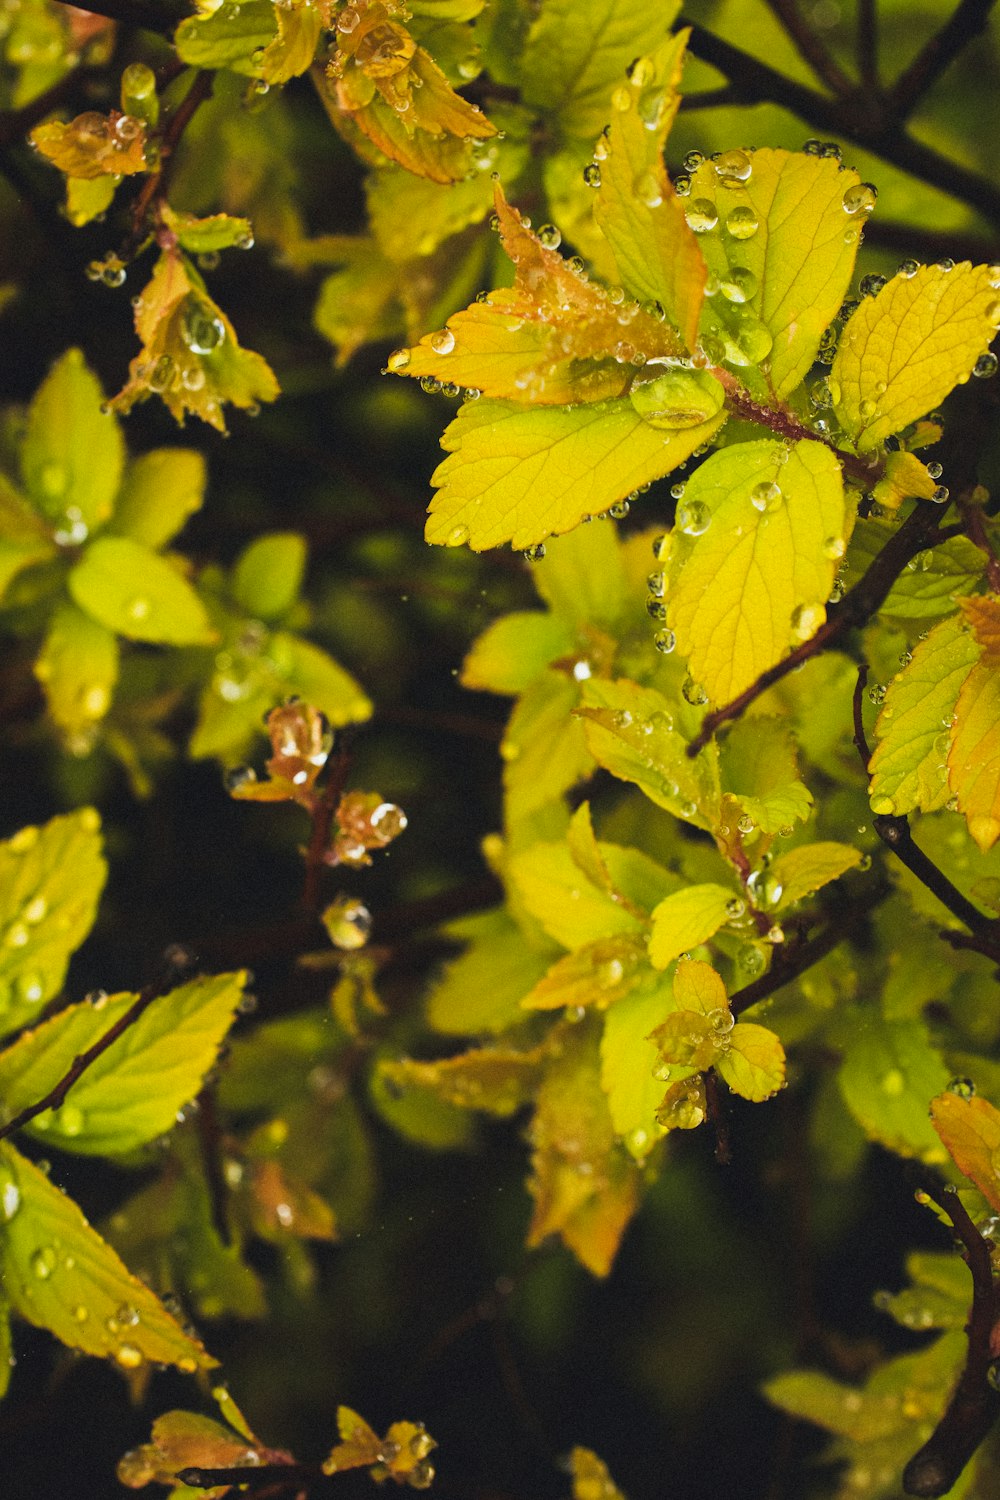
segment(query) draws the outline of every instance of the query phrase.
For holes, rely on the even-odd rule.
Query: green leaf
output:
[[[677,196],[663,162],[663,149],[679,103],[677,92],[687,34],[682,33],[665,41],[650,57],[640,57],[616,92],[609,130],[601,142],[600,183],[595,209],[596,220],[612,249],[623,284],[637,297],[659,303],[691,352],[695,348],[707,270],[697,239],[687,222],[682,200]]]
[[[341,237],[343,264],[323,280],[312,318],[317,331],[334,346],[336,367],[341,368],[363,344],[379,339],[398,336],[405,324],[401,298],[400,273],[395,265],[382,253],[374,240],[366,237]]]
[[[427,1002],[427,1019],[433,1029],[446,1035],[472,1035],[501,1032],[524,1019],[520,1003],[546,971],[547,958],[529,946],[520,930],[504,909],[460,919],[448,925],[445,935],[469,942],[465,952],[450,962],[430,992]]]
[[[113,1249],[90,1226],[77,1206],[6,1141],[0,1144],[4,1221],[0,1227],[0,1252],[5,1290],[15,1311],[31,1323],[49,1330],[72,1349],[114,1361],[127,1372],[141,1368],[145,1363],[174,1365],[189,1374],[216,1364],[198,1341],[186,1334],[147,1287],[128,1271]]]
[[[630,992],[648,971],[644,940],[636,935],[621,934],[588,943],[554,962],[520,1003],[524,1010],[554,1010],[592,1005],[604,1011]]]
[[[437,468],[432,480],[440,489],[431,504],[425,536],[432,543],[469,546],[477,552],[509,541],[516,549],[533,546],[578,524],[584,516],[599,514],[646,483],[671,471],[717,431],[725,418],[720,415],[695,427],[663,431],[643,421],[628,398],[584,405],[527,409],[517,403],[483,399],[463,405],[441,440],[449,455]]]
[[[426,1089],[446,1103],[464,1110],[478,1110],[503,1118],[511,1115],[531,1100],[537,1083],[542,1059],[542,1049],[526,1052],[507,1047],[483,1047],[450,1058],[433,1061],[420,1061],[409,1058],[383,1061],[382,1070],[386,1082],[401,1093],[411,1088]]]
[[[1000,599],[993,595],[962,600],[962,612],[981,649],[981,655],[961,686],[955,706],[952,741],[948,756],[948,780],[973,839],[984,854],[1000,839]]]
[[[675,632],[679,651],[688,658],[691,674],[715,703],[727,703],[785,655],[789,648],[812,636],[825,619],[825,606],[836,574],[834,544],[843,537],[846,520],[842,475],[836,457],[820,444],[805,440],[788,449],[771,441],[744,443],[725,449],[706,460],[688,482],[671,541],[669,562],[668,621]],[[685,536],[685,524],[697,533]]]
[[[614,897],[617,890],[629,897],[629,905],[652,907],[677,881],[640,851],[601,842],[598,847],[609,869],[613,889],[610,893],[589,881],[574,861],[565,843],[540,843],[510,859],[509,877],[529,912],[538,920],[545,931],[565,948],[573,950],[600,937],[645,931],[641,919]]]
[[[573,627],[592,625],[613,627],[625,606],[628,593],[624,553],[614,522],[596,520],[548,542],[544,557],[532,563],[531,578],[540,596],[559,619]]]
[[[182,248],[193,254],[209,254],[233,247],[247,248],[254,242],[249,219],[222,213],[200,218],[193,214],[173,210],[168,204],[164,203],[161,209],[162,220],[175,235]]]
[[[637,7],[628,0],[545,0],[529,31],[521,59],[521,91],[525,102],[543,110],[548,118],[554,116],[564,135],[595,138],[609,116],[609,99],[616,84],[624,84],[625,68],[639,56],[653,50],[669,29],[680,6],[673,2],[660,9]]]
[[[993,268],[962,263],[949,270],[936,265],[923,265],[911,276],[900,274],[890,280],[874,298],[864,298],[843,331],[829,379],[837,419],[860,453],[872,452],[891,436],[936,407],[957,383],[968,377],[981,354],[987,349],[1000,323],[1000,307]]]
[[[127,537],[103,536],[93,541],[68,576],[68,588],[74,600],[90,616],[110,630],[129,639],[162,644],[185,645],[205,643],[214,637],[205,607],[192,586],[172,564],[142,544]]]
[[[904,1327],[920,1331],[931,1329],[963,1329],[968,1317],[972,1290],[968,1265],[955,1253],[914,1252],[907,1257],[906,1266],[907,1276],[916,1284],[890,1296],[877,1296],[877,1305]]]
[[[281,618],[290,610],[298,598],[306,566],[307,552],[305,540],[298,533],[276,532],[256,538],[240,555],[235,564],[232,581],[232,593],[235,600],[248,615],[270,622]]]
[[[67,600],[58,605],[49,622],[49,627],[34,667],[35,675],[44,690],[50,715],[72,749],[83,754],[90,748],[96,726],[110,709],[119,670],[119,650],[116,635]]]
[[[155,551],[160,549],[180,531],[189,516],[201,507],[206,481],[206,467],[204,457],[195,450],[180,448],[161,448],[144,454],[129,463],[108,530],[116,535],[124,536]]]
[[[739,1022],[729,1034],[728,1047],[723,1047],[715,1064],[717,1071],[733,1092],[753,1102],[761,1102],[773,1096],[785,1083],[785,1053],[779,1038],[769,1029],[753,1023]]]
[[[875,728],[876,744],[870,763],[870,795],[873,812],[903,814],[918,808],[926,813],[944,807],[952,793],[948,785],[947,760],[952,740],[947,725],[953,717],[960,689],[980,656],[979,646],[959,613],[941,622],[913,648],[912,659],[889,685]]]
[[[797,758],[790,725],[784,720],[756,716],[734,723],[720,749],[720,768],[724,791],[738,800],[743,810],[764,834],[773,834],[807,817],[812,805],[812,795],[798,777]]]
[[[659,1051],[649,1035],[673,1006],[669,985],[661,981],[659,985],[647,986],[617,999],[606,1011],[601,1043],[601,1086],[606,1094],[613,1127],[633,1157],[641,1163],[664,1132],[655,1115],[663,1093],[663,1083],[654,1077]]]
[[[804,899],[861,863],[862,857],[861,851],[850,846],[830,841],[803,845],[777,856],[769,868],[766,888],[776,909],[785,909]]]
[[[964,536],[952,538],[916,555],[895,581],[881,610],[882,614],[899,619],[919,619],[940,616],[952,612],[957,597],[970,593],[982,578],[986,561],[983,552]],[[893,526],[885,521],[862,519],[854,527],[844,563],[842,579],[846,590],[858,582],[893,533]]]
[[[274,6],[267,0],[226,0],[214,12],[184,19],[175,32],[174,43],[181,61],[198,68],[213,69],[227,68],[236,72],[252,76],[260,71],[253,55],[275,40],[277,28]]]
[[[372,703],[355,679],[319,647],[295,635],[279,632],[273,637],[275,648],[289,657],[288,677],[291,690],[324,713],[334,728],[363,721],[372,714]]]
[[[40,512],[55,525],[68,530],[82,526],[86,535],[109,519],[121,477],[124,460],[124,444],[116,417],[103,410],[104,398],[99,382],[89,369],[80,350],[71,348],[54,366],[31,403],[21,457],[24,484]]]
[[[197,979],[153,1001],[137,1020],[86,1069],[60,1108],[39,1114],[26,1128],[33,1134],[64,1149],[90,1155],[113,1156],[126,1153],[170,1131],[180,1110],[199,1092],[204,1078],[217,1061],[219,1049],[238,1009],[247,977],[244,972]],[[137,995],[126,993],[103,999],[98,1006],[86,1001],[69,1007],[31,1031],[25,1032],[0,1056],[0,1093],[8,1119],[44,1096],[66,1075],[75,1058],[93,1046],[136,1003]]]
[[[684,952],[707,941],[730,919],[729,906],[736,898],[733,889],[715,884],[691,885],[669,896],[655,908],[652,914],[652,930],[649,942],[649,958],[655,968],[664,969]]]
[[[411,1083],[404,1090],[400,1089],[393,1075],[399,1059],[389,1056],[378,1057],[369,1077],[369,1097],[377,1113],[407,1139],[428,1149],[444,1151],[466,1148],[473,1142],[474,1122],[467,1109],[445,1101],[430,1086]]]
[[[718,754],[714,741],[693,760],[686,753],[687,743],[673,723],[679,707],[654,689],[645,688],[624,678],[614,682],[594,678],[582,684],[582,707],[577,711],[585,724],[588,747],[597,762],[616,777],[637,784],[651,801],[678,817],[708,830],[715,825],[719,803]]]
[[[488,627],[476,640],[463,662],[460,679],[462,685],[471,689],[506,694],[518,694],[524,691],[554,658],[568,654],[573,644],[573,634],[564,621],[551,614],[534,611],[515,613],[503,616]]]
[[[529,685],[519,699],[508,723],[501,746],[506,813],[510,823],[515,824],[555,799],[593,771],[593,764],[582,725],[572,716],[579,702],[579,683],[563,672],[546,670]]]
[[[872,1139],[903,1156],[917,1157],[930,1164],[940,1164],[947,1158],[927,1114],[930,1100],[944,1090],[950,1076],[938,1053],[930,1045],[925,1026],[919,1021],[883,1021],[867,1018],[863,1029],[858,1029],[843,1058],[839,1075],[840,1090],[850,1111]]]
[[[846,205],[859,190],[859,176],[830,158],[766,148],[750,151],[726,151],[692,173],[690,194],[685,201],[690,219],[698,206],[703,224],[714,217],[714,227],[699,235],[700,248],[722,293],[704,304],[703,335],[721,341],[723,357],[741,366],[767,360],[767,385],[775,397],[786,396],[799,385],[812,364],[827,326],[835,317],[851,281],[858,245],[857,225],[865,212],[847,213]],[[752,328],[755,343],[746,342],[746,328]]]
[[[0,1033],[9,1032],[38,1014],[42,1005],[60,991],[70,956],[90,931],[108,870],[101,851],[100,820],[94,808],[85,808],[56,818],[41,827],[28,825],[0,845]]]

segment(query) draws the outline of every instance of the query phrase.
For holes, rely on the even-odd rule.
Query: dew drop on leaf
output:
[[[774,512],[780,509],[782,502],[782,492],[779,486],[773,481],[763,481],[752,488],[750,497],[752,506],[761,513]]]
[[[691,199],[685,210],[686,222],[694,233],[703,233],[713,230],[718,223],[718,213],[716,205],[712,200],[702,197]]]
[[[866,183],[853,184],[846,190],[843,197],[843,208],[848,215],[867,214],[874,209],[877,197],[877,190],[872,184]]]
[[[429,341],[433,351],[440,355],[446,355],[452,352],[455,346],[455,338],[450,329],[446,328],[432,334]]]
[[[668,628],[664,628],[654,635],[654,645],[657,651],[665,655],[672,653],[676,646],[676,638],[674,632]]]
[[[714,158],[715,171],[721,187],[728,189],[738,189],[749,180],[752,174],[752,163],[750,155],[745,151],[737,149],[723,152]]]

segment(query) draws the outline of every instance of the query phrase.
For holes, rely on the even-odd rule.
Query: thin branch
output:
[[[127,243],[120,256],[124,260],[130,259],[142,243],[147,233],[146,222],[151,206],[165,195],[173,167],[174,154],[184,132],[200,105],[211,97],[214,83],[214,72],[206,69],[197,73],[186,95],[172,115],[159,141],[161,164],[158,171],[147,178],[136,198],[131,211],[132,224]]]
[[[319,1464],[269,1464],[252,1467],[246,1465],[214,1468],[195,1466],[185,1468],[175,1473],[174,1480],[193,1488],[204,1489],[233,1485],[257,1491],[270,1488],[277,1492],[312,1484],[327,1478]]]
[[[755,1005],[768,998],[824,958],[849,936],[859,920],[877,905],[888,891],[888,887],[866,890],[863,907],[852,905],[846,908],[815,935],[796,944],[775,950],[775,955],[771,970],[730,996],[729,1003],[732,1014],[736,1017]]]
[[[863,660],[859,665],[852,699],[853,735],[853,742],[859,753],[864,769],[867,774],[871,756],[870,748],[867,742],[863,721],[863,696],[869,673],[869,664]]]
[[[155,1000],[168,993],[193,966],[196,961],[189,950],[180,945],[173,945],[163,956],[163,971],[159,977],[144,988],[133,1003],[115,1023],[85,1051],[77,1055],[64,1075],[43,1098],[19,1112],[14,1118],[0,1127],[0,1141],[8,1138],[46,1110],[60,1108],[72,1087],[93,1063],[101,1056],[133,1025]]]
[[[687,747],[688,757],[695,757],[721,725],[739,716],[765,691],[812,657],[839,644],[850,630],[867,622],[881,606],[909,560],[939,540],[944,507],[919,500],[910,515],[891,536],[859,581],[838,604],[831,606],[828,618],[814,635],[761,675],[735,699],[705,715],[699,732]]]
[[[986,27],[995,0],[960,0],[959,4],[940,30],[933,35],[887,93],[885,102],[889,117],[897,125],[906,120],[952,62]]]
[[[681,96],[679,109],[682,114],[709,108],[733,106],[740,102],[738,92],[730,84],[713,89],[707,89]]]
[[[740,104],[771,102],[783,107],[820,132],[852,140],[875,155],[976,209],[991,222],[1000,225],[1000,187],[915,139],[887,115],[879,97],[859,89],[847,98],[832,99],[791,79],[750,54],[715,35],[697,23],[682,17],[682,24],[691,27],[690,51],[727,76]]]
[[[709,1068],[703,1076],[708,1119],[713,1127],[716,1141],[714,1155],[719,1165],[727,1166],[732,1164],[731,1141],[725,1101],[719,1090],[718,1078],[714,1069]]]
[[[324,856],[329,847],[332,826],[336,810],[343,792],[351,761],[350,753],[344,738],[341,738],[336,759],[327,772],[327,781],[311,813],[312,823],[310,839],[306,853],[303,904],[311,913],[318,910],[320,898],[320,876],[325,867]]]
[[[856,39],[856,54],[859,77],[865,90],[879,91],[880,87],[879,78],[879,57],[877,0],[858,0]]]
[[[777,18],[800,55],[820,80],[836,95],[845,95],[853,92],[854,83],[843,71],[817,32],[805,20],[798,9],[797,0],[765,0],[768,7]]]
[[[965,1365],[943,1415],[929,1439],[910,1460],[903,1472],[903,1489],[907,1495],[931,1498],[943,1496],[952,1488],[967,1463],[989,1433],[1000,1411],[1000,1395],[989,1383],[988,1374],[992,1360],[990,1337],[998,1312],[997,1290],[994,1284],[989,1246],[974,1226],[954,1187],[928,1186],[927,1191],[948,1216],[962,1242],[973,1283],[973,1299],[966,1328],[968,1351]]]

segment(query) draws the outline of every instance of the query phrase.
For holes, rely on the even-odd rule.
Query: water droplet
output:
[[[826,609],[821,605],[800,605],[793,612],[790,623],[793,638],[802,641],[810,639],[826,620]]]
[[[727,276],[719,281],[719,291],[724,298],[731,303],[742,304],[750,300],[756,292],[758,284],[756,276],[746,268],[737,266],[732,268]]]
[[[611,103],[612,107],[616,112],[623,113],[627,112],[632,106],[633,98],[631,90],[626,87],[622,86],[615,89],[611,96]]]
[[[139,1348],[129,1343],[123,1343],[114,1350],[114,1358],[120,1367],[129,1371],[139,1368],[143,1361],[143,1357]]]
[[[430,335],[429,341],[431,349],[439,355],[446,355],[452,352],[455,346],[455,338],[450,329],[446,328]]]
[[[783,497],[780,487],[774,481],[761,481],[751,490],[750,497],[752,506],[760,512],[775,512],[780,509]]]
[[[944,486],[938,486],[934,491],[931,497],[932,502],[936,504],[943,504],[947,502],[951,496],[948,488]]]
[[[704,233],[713,230],[718,223],[718,213],[715,203],[708,198],[700,197],[691,200],[685,210],[685,216],[688,226],[696,233]]]
[[[685,500],[678,507],[676,515],[676,527],[686,535],[695,536],[702,535],[709,527],[711,520],[711,514],[706,504],[696,500],[692,501]]]
[[[759,221],[757,215],[753,209],[747,206],[737,206],[727,216],[725,223],[725,231],[733,238],[739,241],[746,241],[753,237],[759,229]]]
[[[998,357],[991,352],[987,352],[979,357],[972,371],[974,377],[982,379],[991,378],[996,375],[998,367]]]
[[[897,1097],[905,1091],[905,1078],[902,1072],[898,1069],[893,1068],[886,1072],[881,1079],[881,1087],[883,1092],[890,1097]]]
[[[870,701],[877,706],[882,704],[885,700],[887,690],[885,686],[874,682],[868,689],[868,696]]]
[[[149,617],[151,607],[149,599],[143,596],[136,596],[126,604],[126,614],[129,620],[134,623],[140,623]]]
[[[663,654],[669,654],[673,652],[676,646],[676,638],[674,632],[668,628],[664,628],[656,633],[653,638],[654,645],[657,651]]]
[[[523,554],[524,559],[529,562],[537,562],[542,560],[546,555],[546,548],[544,543],[538,543],[524,549]]]
[[[750,834],[754,831],[755,825],[753,818],[748,814],[744,813],[739,818],[736,825],[739,832],[744,835]]]
[[[460,524],[452,528],[447,537],[446,544],[449,547],[458,547],[463,546],[468,543],[470,536],[469,528],[466,525]]]
[[[32,1255],[30,1261],[31,1269],[34,1276],[40,1280],[48,1280],[56,1268],[57,1260],[55,1249],[51,1246],[44,1246],[37,1249]]]
[[[30,934],[26,925],[22,922],[16,922],[9,927],[4,935],[4,945],[15,949],[26,946],[30,939]]]
[[[689,704],[696,707],[704,706],[708,701],[708,693],[702,685],[694,681],[691,677],[687,676],[682,685],[682,695]]]
[[[48,903],[44,896],[39,895],[32,899],[23,909],[23,916],[26,922],[33,925],[42,921],[48,913]]]
[[[886,284],[887,278],[878,274],[870,274],[862,277],[858,288],[859,296],[863,298],[877,295]]]
[[[587,186],[597,190],[601,185],[601,168],[597,162],[592,162],[583,168],[583,180]]]
[[[714,158],[714,167],[720,186],[726,189],[737,189],[748,181],[752,174],[752,163],[750,155],[745,151],[737,149],[723,152]]]
[[[965,1100],[971,1099],[976,1093],[975,1084],[971,1078],[964,1076],[955,1076],[946,1085],[947,1091]]]
[[[411,363],[411,356],[409,350],[404,348],[400,348],[389,354],[387,361],[387,368],[390,372],[397,373],[405,369]]]
[[[558,250],[562,241],[561,231],[554,224],[543,224],[537,231],[538,240],[544,248],[551,250]]]
[[[42,1000],[44,992],[44,986],[41,978],[37,973],[30,972],[19,975],[15,983],[15,987],[18,999],[23,1003],[36,1004]]]
[[[9,1168],[0,1165],[0,1221],[8,1223],[14,1218],[18,1211],[21,1203],[21,1194],[18,1184]]]
[[[877,198],[877,189],[871,184],[865,182],[853,185],[846,190],[843,197],[843,208],[848,215],[868,214],[874,209]]]
[[[360,899],[341,893],[323,913],[324,923],[333,943],[343,950],[351,950],[363,947],[367,941],[371,931],[372,919],[368,909]]]
[[[188,348],[198,356],[210,355],[222,344],[226,336],[225,325],[215,313],[198,298],[190,296],[186,299],[181,319],[181,337]]]

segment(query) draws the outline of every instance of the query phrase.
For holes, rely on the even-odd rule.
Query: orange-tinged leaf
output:
[[[328,1475],[360,1467],[368,1467],[377,1483],[390,1478],[400,1485],[406,1484],[415,1489],[426,1489],[433,1480],[434,1471],[427,1458],[437,1445],[421,1424],[404,1421],[391,1424],[384,1438],[380,1438],[365,1420],[349,1408],[340,1406],[337,1413],[338,1427],[342,1440],[332,1451],[323,1465],[323,1471]]]
[[[145,159],[146,127],[141,120],[113,111],[107,116],[89,110],[66,124],[54,122],[36,126],[30,137],[39,152],[68,176],[79,179],[94,179],[109,175],[119,176],[132,175],[149,170]]]
[[[337,1423],[341,1441],[331,1452],[324,1464],[324,1472],[331,1474],[349,1469],[375,1464],[382,1460],[383,1443],[374,1430],[361,1416],[350,1408],[342,1405],[337,1408]]]
[[[716,970],[709,964],[689,959],[681,959],[677,964],[673,984],[673,993],[678,1009],[694,1011],[707,1016],[720,1009],[728,1009],[728,998],[723,980]]]
[[[644,421],[627,398],[572,407],[527,408],[517,403],[484,399],[464,405],[443,436],[442,445],[450,453],[432,477],[439,490],[431,504],[425,536],[432,543],[469,546],[477,552],[509,541],[516,548],[529,547],[572,528],[586,516],[599,514],[649,481],[670,472],[722,426],[723,413],[694,427],[662,431]]]
[[[122,1484],[135,1489],[154,1483],[174,1485],[177,1472],[190,1467],[216,1468],[267,1463],[291,1463],[291,1455],[280,1450],[269,1450],[249,1434],[244,1437],[210,1418],[190,1411],[175,1410],[164,1414],[154,1421],[151,1434],[152,1441],[129,1451],[118,1463],[118,1477]],[[226,1493],[226,1486],[200,1492],[209,1496]]]
[[[644,944],[642,938],[631,934],[622,934],[596,940],[556,961],[520,1002],[528,1010],[548,1010],[591,1005],[601,1010],[630,992],[642,977],[640,970]]]
[[[402,1089],[413,1087],[429,1090],[446,1102],[462,1108],[479,1110],[501,1117],[509,1116],[529,1101],[535,1087],[543,1057],[542,1048],[520,1051],[510,1047],[477,1048],[455,1057],[433,1061],[423,1061],[407,1058],[383,1063],[383,1075]]]
[[[946,1090],[932,1099],[930,1107],[932,1124],[958,1168],[979,1190],[994,1209],[1000,1212],[1000,1111],[980,1095],[966,1098]]]
[[[980,660],[970,671],[958,694],[951,747],[948,756],[949,784],[967,821],[970,833],[984,854],[1000,839],[1000,600],[994,596],[961,600],[963,612],[982,648]]]
[[[886,439],[937,406],[956,384],[968,376],[1000,326],[1000,296],[995,269],[963,262],[950,270],[934,265],[921,266],[912,276],[897,275],[873,298],[864,298],[844,329],[829,380],[837,417],[861,454],[873,451]]]
[[[739,1022],[728,1035],[729,1046],[721,1051],[716,1061],[716,1070],[734,1092],[751,1101],[760,1102],[770,1097],[784,1086],[785,1078],[785,1053],[779,1038],[770,1030],[757,1024]]]
[[[682,953],[708,940],[725,924],[729,916],[728,908],[734,899],[734,890],[714,883],[704,883],[689,886],[666,897],[652,913],[652,931],[649,943],[649,960],[656,969],[663,969]]]
[[[255,352],[241,348],[231,322],[205,291],[203,282],[186,257],[173,247],[162,252],[150,281],[136,304],[135,326],[143,347],[130,364],[130,379],[110,404],[124,413],[153,394],[159,395],[179,423],[189,411],[222,432],[226,430],[221,404],[229,403],[245,409],[276,398],[279,392],[278,382],[266,361]]]
[[[529,1247],[536,1246],[550,1234],[558,1234],[589,1270],[602,1277],[609,1271],[624,1230],[638,1203],[638,1175],[636,1166],[616,1144],[606,1097],[601,1086],[597,1031],[583,1023],[564,1034],[562,1047],[552,1060],[538,1093],[536,1112],[528,1135],[532,1146],[532,1175],[528,1185],[535,1204],[528,1240]]]
[[[719,1060],[719,1035],[707,1015],[693,1010],[678,1010],[670,1015],[651,1034],[651,1039],[655,1041],[665,1062],[681,1069],[692,1069],[700,1072],[712,1066]],[[722,1014],[729,1016],[728,1005]]]
[[[573,271],[556,248],[549,248],[527,227],[496,184],[495,205],[504,249],[517,268],[514,287],[496,290],[448,320],[447,328],[424,337],[418,346],[390,357],[389,368],[414,379],[429,376],[479,390],[489,397],[509,397],[521,402],[547,404],[600,400],[626,394],[636,373],[636,359],[676,358],[683,352],[675,333],[657,314],[631,307],[626,320],[621,300],[614,302],[608,291]]]
[[[671,38],[650,57],[638,59],[614,99],[628,107],[613,109],[609,130],[597,145],[601,180],[595,208],[596,221],[612,249],[622,282],[633,295],[659,303],[679,333],[686,349],[694,351],[707,274],[706,263],[663,162],[663,149],[679,103],[678,87],[688,31]]]

